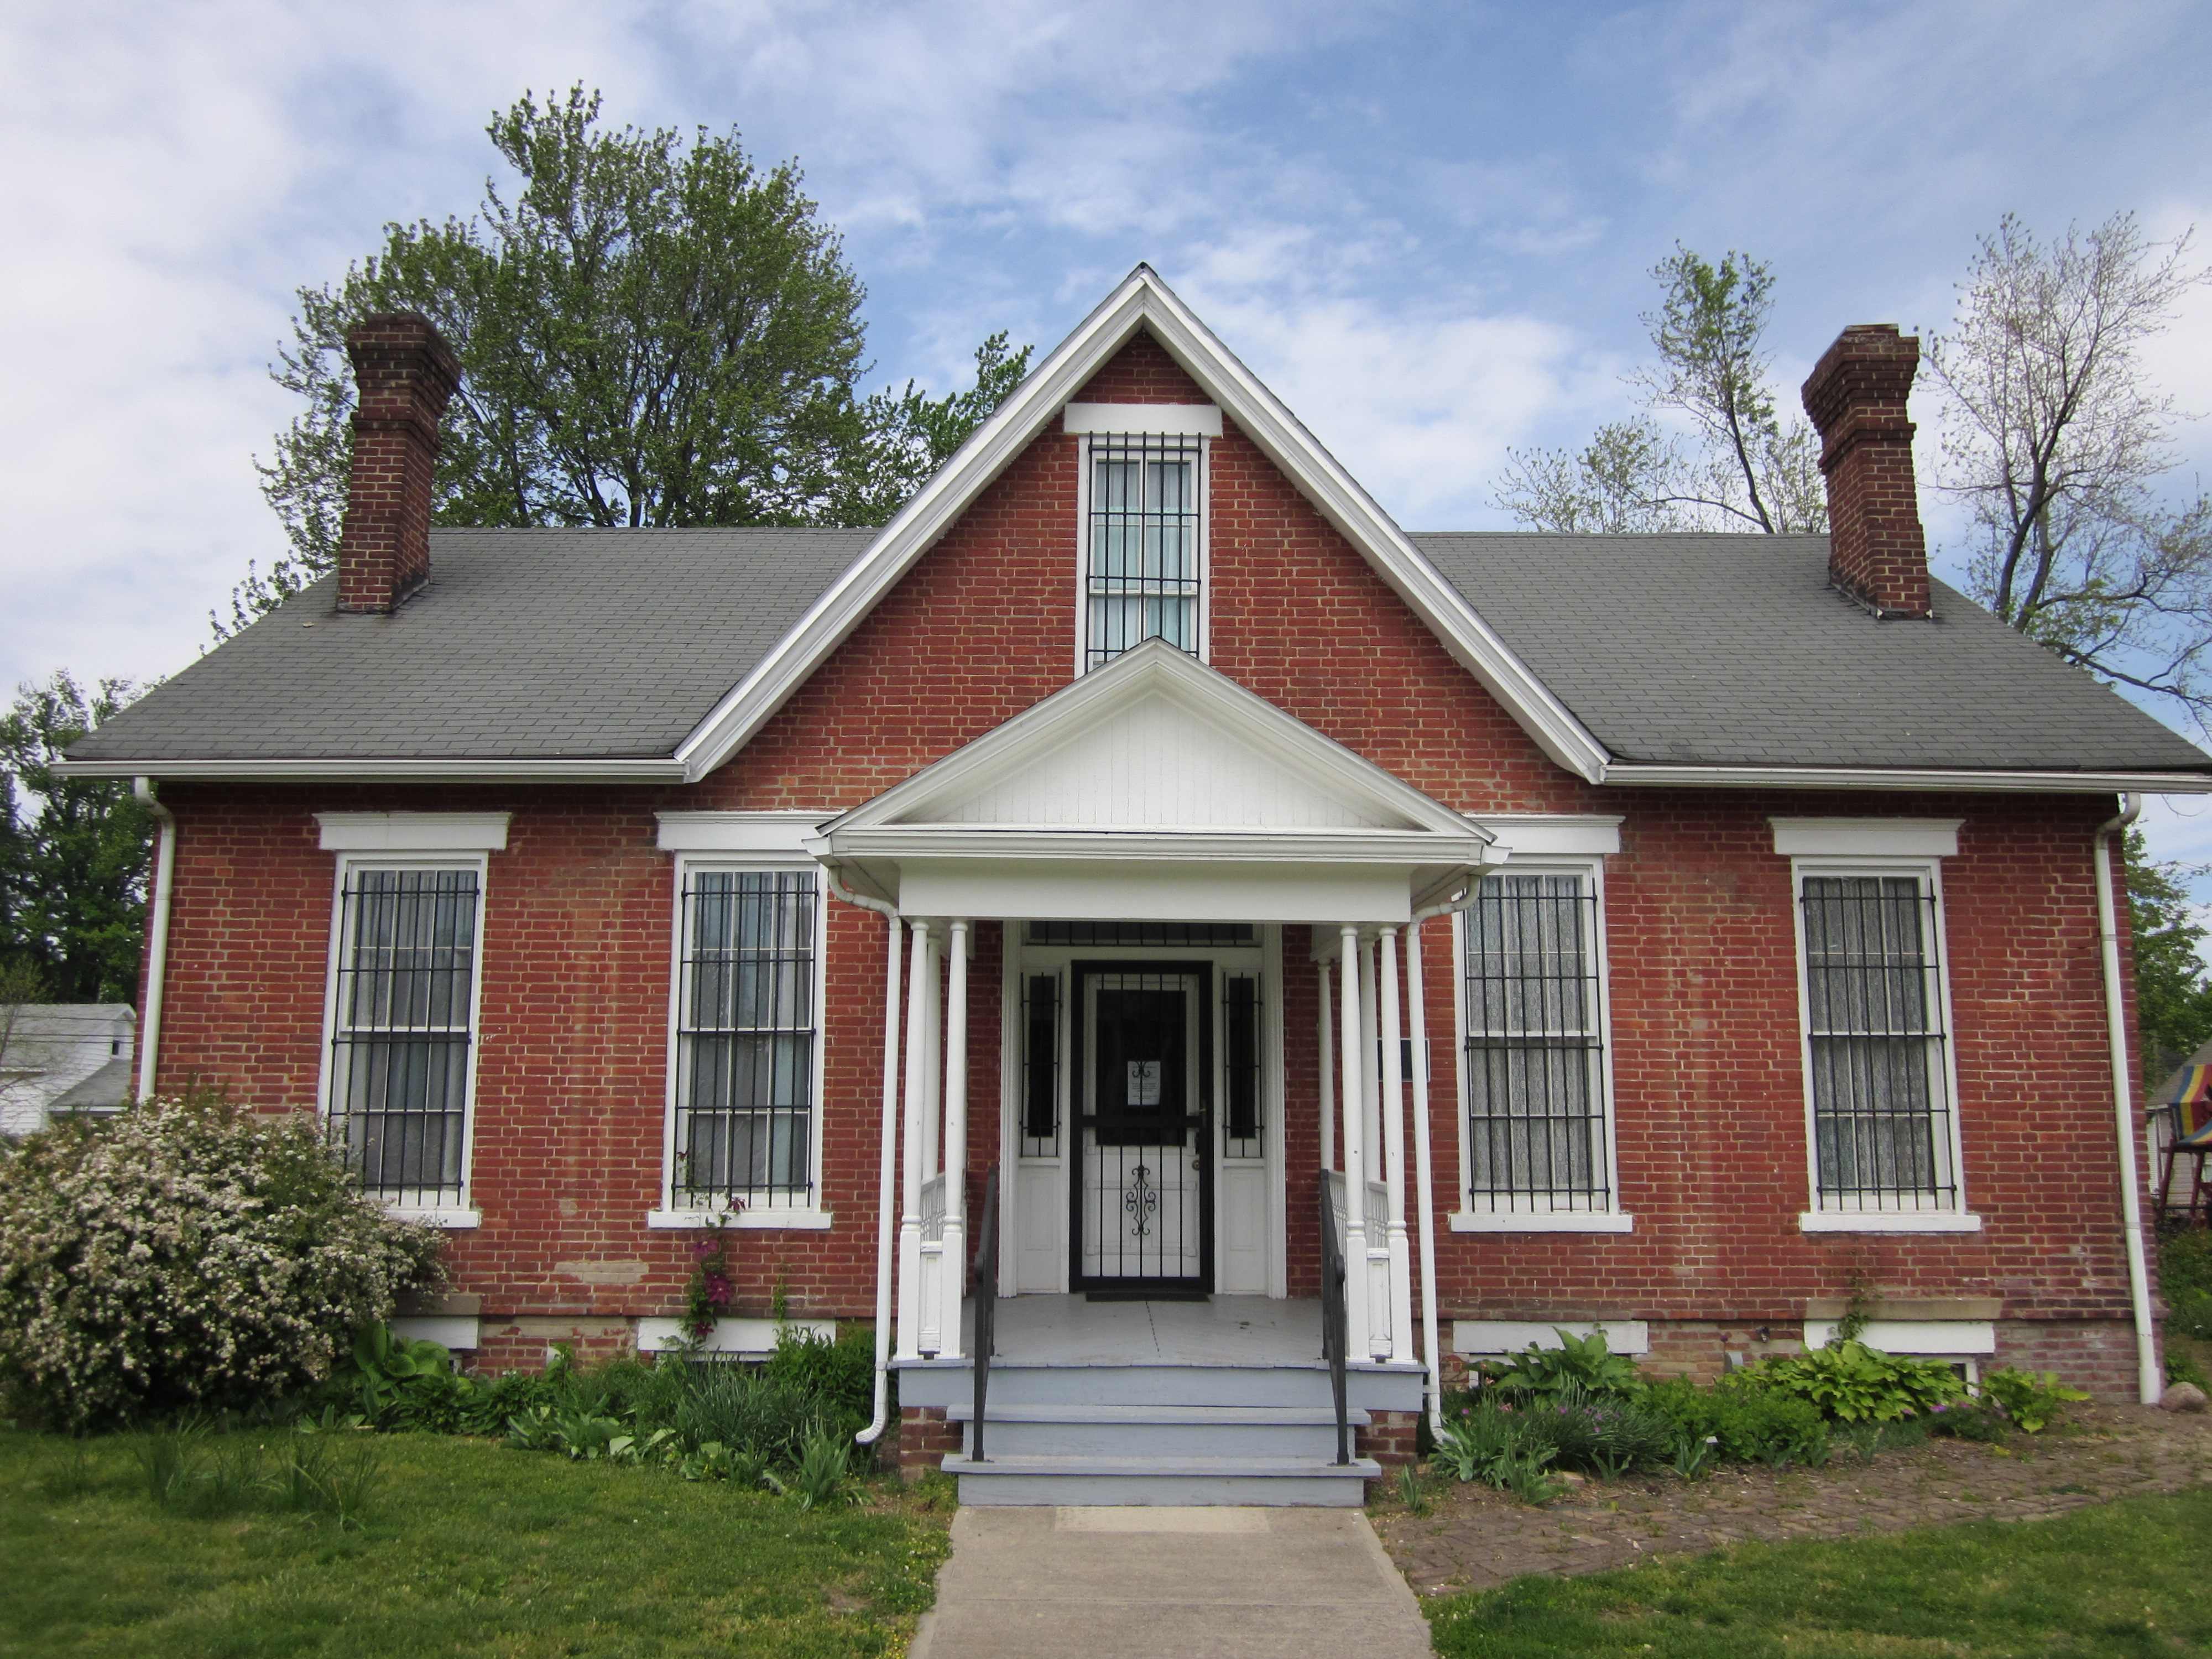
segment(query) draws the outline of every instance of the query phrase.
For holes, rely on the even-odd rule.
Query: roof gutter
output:
[[[684,763],[672,758],[546,759],[358,759],[320,758],[62,761],[52,769],[60,776],[82,779],[139,778],[171,781],[313,782],[336,781],[444,781],[508,782],[545,781],[681,783],[689,781]]]
[[[2212,772],[2117,772],[1849,768],[1744,767],[1616,763],[1607,764],[1601,781],[1606,785],[1651,787],[1886,790],[1916,789],[1972,793],[2212,793]]]
[[[2148,1289],[2148,1271],[2142,1237],[2134,1097],[2128,1044],[2114,889],[2112,841],[2136,820],[2144,805],[2139,794],[2123,794],[2121,813],[2098,827],[2094,840],[2094,868],[2123,1214],[2124,1241],[2137,1356],[2139,1401],[2146,1406],[2159,1403],[2164,1381],[2157,1359]]]

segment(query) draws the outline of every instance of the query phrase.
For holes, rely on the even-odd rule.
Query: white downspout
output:
[[[142,1101],[151,1097],[154,1087],[164,996],[167,948],[171,913],[177,828],[173,815],[156,799],[152,779],[142,775],[133,780],[133,796],[161,825],[150,908],[150,926],[143,1001],[137,1031],[138,1051],[136,1097]]]
[[[1425,1012],[1425,956],[1420,938],[1423,923],[1439,915],[1456,915],[1473,902],[1480,890],[1479,878],[1446,903],[1416,910],[1407,929],[1408,1015],[1414,1042],[1413,1086],[1417,1194],[1424,1357],[1427,1371],[1428,1410],[1432,1437],[1443,1433],[1440,1322],[1437,1310],[1430,1062]]]
[[[857,894],[840,882],[834,869],[823,866],[832,893],[845,902],[884,915],[888,919],[881,1140],[878,1182],[876,1310],[874,1340],[874,1407],[872,1421],[854,1437],[857,1443],[872,1445],[880,1438],[888,1424],[888,1375],[891,1339],[894,1206],[898,1115],[901,1099],[899,1066],[902,921],[895,906]]]
[[[2111,848],[2112,838],[2134,823],[2142,810],[2142,797],[2129,792],[2121,795],[2122,812],[2097,829],[2094,846],[2102,963],[2120,1175],[2125,1249],[2136,1343],[2140,1401],[2155,1405],[2164,1391],[2157,1361],[2148,1289],[2148,1272],[2142,1241],[2133,1087],[2129,1060]]]

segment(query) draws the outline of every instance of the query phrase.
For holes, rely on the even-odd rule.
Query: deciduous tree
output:
[[[1951,331],[1931,338],[1927,362],[1942,399],[1942,461],[1936,482],[1969,508],[1975,531],[1966,564],[1972,592],[2013,627],[2100,677],[2166,699],[2203,729],[2212,696],[2203,673],[2212,640],[2212,497],[2163,498],[2159,488],[2177,461],[2169,438],[2176,406],[2151,384],[2142,351],[2168,326],[2185,293],[2212,275],[2191,264],[2189,233],[2165,243],[2148,238],[2132,215],[2120,212],[2086,234],[2073,228],[2045,244],[2011,215],[1979,242]]]
[[[1780,410],[1771,381],[1771,356],[1761,343],[1773,303],[1771,267],[1740,252],[1728,252],[1717,264],[1680,245],[1650,273],[1662,289],[1660,308],[1643,316],[1658,360],[1631,375],[1646,413],[1601,427],[1583,451],[1511,451],[1496,503],[1534,527],[1566,532],[1632,532],[1670,530],[1731,530],[1785,533],[1826,529],[1826,504],[1815,440],[1802,418]],[[1687,423],[1687,434],[1669,431],[1650,410],[1670,411]]]
[[[465,378],[445,419],[435,518],[445,525],[672,526],[881,522],[1025,374],[1029,354],[996,334],[978,351],[975,387],[932,399],[914,387],[862,398],[864,289],[790,161],[757,168],[736,135],[599,127],[599,99],[579,88],[542,105],[527,94],[487,130],[515,182],[488,180],[481,209],[470,218],[386,226],[384,246],[333,285],[301,289],[293,337],[271,374],[305,404],[260,468],[264,495],[285,524],[290,551],[266,573],[250,573],[217,632],[240,626],[331,568],[345,505],[354,393],[343,339],[350,324],[378,311],[415,310],[431,318],[457,352]]]

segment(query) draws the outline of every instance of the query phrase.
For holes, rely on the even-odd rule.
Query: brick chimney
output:
[[[349,494],[338,551],[338,610],[349,613],[389,613],[426,582],[439,422],[460,379],[453,353],[426,318],[410,312],[370,316],[349,330],[346,339],[358,389]]]
[[[1919,342],[1890,324],[1848,326],[1819,362],[1802,389],[1805,410],[1822,439],[1821,468],[1826,481],[1831,538],[1830,579],[1832,585],[1866,605],[1881,619],[1925,619],[1932,614],[1924,533],[1919,518],[1907,400],[1919,358]]]

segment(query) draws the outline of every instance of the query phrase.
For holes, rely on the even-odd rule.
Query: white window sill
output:
[[[651,1230],[684,1230],[712,1229],[720,1224],[736,1230],[829,1230],[833,1226],[834,1212],[814,1209],[760,1207],[735,1212],[658,1209],[647,1213],[646,1224]]]
[[[1800,1213],[1798,1227],[1803,1232],[1964,1234],[1981,1231],[1983,1224],[1978,1214],[1941,1212],[1859,1212],[1833,1211]]]
[[[446,1230],[474,1230],[481,1225],[481,1213],[479,1210],[387,1203],[382,1206],[387,1214],[396,1218]]]
[[[1489,1233],[1586,1233],[1626,1234],[1633,1232],[1633,1214],[1620,1212],[1529,1212],[1459,1211],[1449,1216],[1450,1230],[1455,1232]]]

